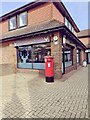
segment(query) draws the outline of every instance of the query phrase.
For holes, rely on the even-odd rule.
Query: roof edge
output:
[[[58,27],[51,29],[45,29],[47,30],[39,31],[35,32],[22,35],[12,37],[8,38],[3,39],[0,40],[0,43],[6,42],[6,40],[7,39],[7,41],[10,41],[11,38],[13,40],[14,38],[14,40],[18,38],[19,40],[20,38],[21,36],[21,38],[34,36],[42,34],[46,34],[60,30],[65,30],[66,32],[66,30],[70,32],[71,35],[71,31],[64,25],[60,26],[62,27]],[[76,37],[73,33],[72,36],[74,36],[75,41],[80,44],[80,47],[81,45],[83,49],[84,49],[88,48]],[[4,41],[1,41],[2,40]]]
[[[76,23],[74,21],[72,18],[70,14],[61,0],[35,0],[35,1],[29,3],[21,7],[20,7],[0,17],[0,22],[7,19],[7,18],[13,16],[14,14],[17,14],[21,12],[24,12],[25,10],[32,9],[33,7],[35,7],[41,4],[44,4],[48,2],[52,2],[57,5],[56,6],[58,6],[58,8],[60,10],[59,4],[60,6],[62,6],[62,8],[64,9],[62,10],[63,16],[65,14],[68,17],[68,19],[70,19],[71,22],[73,23],[73,25],[75,25],[75,29],[77,32],[80,32],[79,28],[77,27]],[[63,11],[63,10],[65,10]]]

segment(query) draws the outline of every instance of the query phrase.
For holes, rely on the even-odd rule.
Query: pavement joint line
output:
[[[8,91],[12,91],[13,91],[14,87],[11,85],[13,85],[13,81],[11,79],[12,75],[8,76],[9,77],[4,76],[3,85],[3,103],[2,101],[3,109],[3,116],[7,117],[9,116],[23,117],[25,118],[30,117],[30,118],[34,117],[38,118],[42,116],[44,117],[42,118],[56,118],[54,117],[63,118],[78,118],[76,117],[83,118],[87,118],[88,116],[88,105],[87,101],[88,95],[88,83],[87,72],[87,68],[82,68],[79,70],[64,82],[56,81],[52,84],[49,84],[44,81],[43,77],[38,80],[37,82],[36,77],[37,79],[36,75],[34,80],[34,78],[35,77],[30,74],[24,74],[24,75],[17,73],[16,76],[17,81],[17,88],[16,86],[17,91],[17,95],[19,99],[19,103],[17,100],[18,99],[14,99],[14,102],[11,101],[12,93],[13,92],[10,92],[8,95]],[[22,84],[18,84],[19,83],[21,82],[22,80]],[[9,87],[7,89],[7,86],[11,86]],[[82,74],[82,76],[79,75]],[[30,78],[31,76],[31,80]],[[15,106],[14,104],[15,102]]]

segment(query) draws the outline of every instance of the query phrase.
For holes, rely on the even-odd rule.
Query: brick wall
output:
[[[5,44],[2,44],[2,47],[0,44],[0,56],[1,54],[0,63],[0,68],[2,68],[0,71],[0,75],[4,75],[11,74],[15,73],[16,68],[16,64],[17,60],[15,59],[17,59],[16,54],[16,47],[15,49],[13,45],[10,45],[11,43],[9,45],[7,44],[6,46],[6,42]]]
[[[80,57],[80,63],[82,66],[83,60],[87,60],[86,59],[85,51],[81,50]]]
[[[51,13],[51,9],[52,3],[47,3],[45,4],[40,6],[32,9],[28,11],[28,25],[32,25],[41,23],[42,22],[47,21],[52,19]]]
[[[0,34],[8,32],[8,20],[4,20],[6,21],[0,22],[0,27],[1,31],[0,29]]]
[[[46,3],[36,7],[29,10],[28,11],[28,25],[33,26],[31,25],[39,24],[43,22],[48,21],[55,19],[61,22],[64,22],[64,17],[62,15],[57,9],[54,5],[53,3],[48,2]],[[4,33],[8,32],[8,20],[4,20],[6,21],[0,22],[0,28],[2,28],[2,33]],[[18,29],[14,30],[15,31]],[[19,29],[21,29],[20,27]]]
[[[77,63],[76,58],[77,60],[76,56],[77,52],[76,53],[77,48],[75,48],[77,47],[73,48],[73,68],[76,69],[77,69]]]
[[[79,39],[84,45],[88,46],[90,39],[89,37],[85,38],[81,38]]]
[[[52,7],[52,17],[54,18],[51,18],[59,21],[63,23],[64,23],[64,17],[63,16],[59,11],[53,4]]]
[[[57,78],[61,78],[62,74],[62,46],[61,48],[62,44],[62,37],[61,37],[59,32],[55,32],[57,33],[54,33],[54,36],[58,36],[58,43],[56,46],[53,42],[53,37],[51,39],[51,54],[54,58],[54,77]]]

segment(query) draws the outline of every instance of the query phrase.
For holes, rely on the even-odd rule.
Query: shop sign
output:
[[[46,36],[42,37],[38,37],[28,38],[20,40],[18,40],[13,44],[16,46],[21,46],[25,45],[36,44],[43,43],[50,42],[50,37],[48,36],[44,37]]]

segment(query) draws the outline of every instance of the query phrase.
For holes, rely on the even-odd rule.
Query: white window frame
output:
[[[72,26],[72,31],[74,34],[74,28]]]
[[[10,18],[9,21],[9,30],[13,30],[17,28],[16,20],[16,16],[14,16]],[[14,28],[12,21],[11,23],[12,19],[15,19],[15,26]]]
[[[68,22],[69,22],[67,18],[65,16],[65,24],[68,28]]]
[[[69,29],[72,30],[72,26],[70,22],[69,23]]]
[[[24,12],[19,14],[18,17],[18,27],[23,27],[27,25],[28,15],[27,16],[27,11]],[[25,24],[23,24],[23,22],[21,18],[21,14],[22,15],[25,14]],[[22,22],[22,23],[21,24],[21,22]]]

